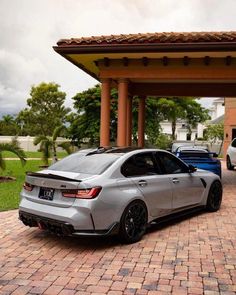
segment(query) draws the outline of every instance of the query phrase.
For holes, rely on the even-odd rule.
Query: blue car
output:
[[[206,147],[206,149],[197,147],[183,146],[181,146],[176,149],[175,154],[178,158],[182,159],[185,163],[190,164],[200,169],[207,170],[212,172],[216,174],[221,178],[222,172],[221,167],[221,163],[219,159],[217,159],[218,154],[210,152]]]

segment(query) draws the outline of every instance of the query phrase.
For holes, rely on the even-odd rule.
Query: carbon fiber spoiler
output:
[[[26,172],[26,174],[27,176],[38,177],[42,178],[53,179],[69,181],[77,182],[81,182],[81,180],[73,179],[66,177],[54,174],[48,173],[50,174],[46,174],[38,172],[33,172],[30,171]]]

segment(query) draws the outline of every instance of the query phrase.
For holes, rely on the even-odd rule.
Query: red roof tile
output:
[[[207,43],[236,42],[236,31],[229,31],[227,32],[174,32],[154,33],[150,33],[142,34],[144,33],[134,34],[127,34],[104,36],[95,36],[78,38],[64,39],[59,40],[57,44],[59,46],[89,45],[97,45],[101,44],[105,45],[131,44],[159,44],[176,43],[174,44],[183,43]]]

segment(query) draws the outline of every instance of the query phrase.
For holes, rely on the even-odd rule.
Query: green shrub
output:
[[[172,143],[172,139],[170,138],[171,137],[165,134],[160,134],[157,138],[155,143],[157,147],[157,148],[164,149],[170,148]]]

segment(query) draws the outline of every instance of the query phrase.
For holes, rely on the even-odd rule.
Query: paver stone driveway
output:
[[[0,294],[112,294],[116,295],[123,294],[175,294],[198,294],[213,295],[217,294],[228,295],[236,295],[236,171],[227,171],[223,169],[224,194],[222,206],[220,211],[213,213],[200,212],[165,224],[155,225],[148,230],[148,232],[140,242],[130,245],[121,245],[115,237],[101,238],[65,238],[54,236],[38,229],[25,227],[18,219],[18,211],[16,210],[0,213]]]

